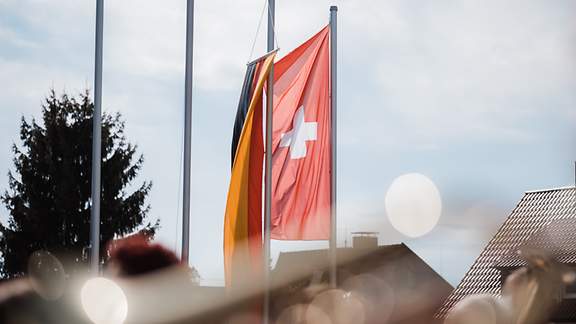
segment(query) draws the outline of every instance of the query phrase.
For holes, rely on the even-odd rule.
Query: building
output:
[[[341,248],[337,249],[338,267],[338,286],[345,291],[351,291],[360,295],[364,304],[365,323],[409,323],[413,324],[424,323],[431,323],[436,310],[454,288],[446,281],[408,247],[404,244],[379,246],[375,233],[363,232],[354,234],[352,248]],[[280,312],[291,305],[310,302],[310,296],[306,296],[307,290],[316,287],[327,287],[329,281],[328,268],[329,255],[327,250],[310,250],[306,251],[281,253],[272,274],[273,286],[282,287],[273,293],[273,316],[277,317]]]
[[[375,233],[356,233],[353,239],[353,247],[338,248],[338,290],[329,289],[328,281],[329,250],[324,249],[281,253],[271,275],[271,323],[281,324],[292,323],[302,323],[301,318],[278,319],[290,309],[297,308],[309,310],[322,294],[342,293],[347,300],[361,301],[361,312],[350,311],[345,305],[327,305],[337,312],[329,315],[342,320],[342,316],[349,317],[341,323],[350,323],[351,315],[354,322],[365,324],[379,323],[394,324],[427,324],[434,323],[433,314],[454,288],[404,244],[379,246]],[[262,302],[264,297],[263,282],[257,281],[250,283],[236,291],[225,291],[225,287],[197,287],[183,290],[167,288],[156,280],[150,280],[152,297],[158,298],[160,290],[155,285],[162,287],[162,291],[176,291],[181,293],[159,298],[164,302],[175,302],[178,311],[170,313],[170,319],[165,319],[166,324],[197,323],[207,324],[234,323],[257,323],[261,322]],[[312,320],[312,322],[320,324],[329,322]],[[158,322],[142,320],[138,323]],[[152,312],[158,311],[151,307]]]
[[[556,259],[570,267],[576,268],[576,188],[571,187],[526,192],[517,205],[478,257],[455,290],[450,295],[439,309],[435,317],[442,320],[456,304],[468,295],[483,294],[500,295],[502,283],[511,272],[524,265],[524,261],[518,257],[518,251],[524,248],[543,249],[555,254]],[[576,322],[576,296],[574,287],[568,287],[566,296],[560,308],[550,320],[560,323],[571,323]]]

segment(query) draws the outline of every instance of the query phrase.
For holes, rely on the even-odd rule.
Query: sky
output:
[[[573,185],[573,163],[576,153],[576,2],[568,0],[551,1],[541,0],[378,0],[332,1],[278,0],[276,33],[280,58],[327,24],[330,5],[338,5],[338,200],[338,234],[340,247],[350,243],[351,231],[378,231],[380,244],[404,242],[452,284],[457,284],[491,236],[527,190]],[[126,135],[144,155],[145,163],[138,181],[152,180],[150,222],[160,218],[161,228],[156,239],[178,253],[181,234],[181,169],[184,87],[185,1],[107,0],[105,4],[104,39],[103,106],[107,112],[121,112],[126,121]],[[190,263],[198,269],[205,285],[223,284],[222,227],[229,176],[229,152],[234,120],[246,62],[265,53],[265,19],[258,34],[258,24],[265,1],[196,0],[195,14]],[[42,101],[50,89],[74,95],[93,88],[95,0],[0,0],[0,192],[8,189],[7,171],[12,168],[10,146],[17,141],[20,117],[39,117]],[[442,214],[438,224],[429,234],[413,239],[395,231],[388,221],[384,204],[385,192],[396,177],[413,171],[428,176],[436,185],[442,197]],[[273,256],[280,251],[328,247],[326,242],[276,242],[272,242]],[[5,222],[7,211],[0,206],[0,219]]]

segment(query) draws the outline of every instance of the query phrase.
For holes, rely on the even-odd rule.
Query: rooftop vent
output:
[[[353,243],[352,241],[353,248],[358,249],[378,248],[378,232],[352,232],[352,237]]]

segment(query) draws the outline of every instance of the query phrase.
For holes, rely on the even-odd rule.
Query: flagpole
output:
[[[185,70],[185,99],[184,108],[185,112],[184,121],[184,146],[183,185],[182,232],[182,238],[181,259],[184,264],[188,266],[189,254],[189,241],[190,219],[190,203],[191,171],[191,137],[192,115],[192,100],[193,78],[193,50],[194,4],[194,0],[187,0],[186,35]]]
[[[90,260],[91,270],[93,275],[98,275],[99,271],[100,225],[101,164],[101,114],[102,84],[103,42],[103,12],[104,0],[96,0],[96,7],[95,46],[95,65],[94,88],[93,134],[92,139],[92,158],[91,201],[90,240]]]
[[[266,324],[269,322],[270,314],[270,270],[271,246],[271,225],[272,183],[272,140],[273,120],[272,116],[273,112],[273,92],[274,66],[272,65],[269,73],[266,91],[266,136],[265,161],[265,206],[264,229],[264,251],[263,255],[264,277],[264,294],[263,323]],[[268,0],[268,19],[267,42],[267,52],[274,50],[275,0]]]
[[[331,6],[330,9],[330,83],[331,94],[330,98],[331,108],[331,131],[332,143],[331,188],[331,224],[330,247],[330,284],[332,288],[337,288],[337,13],[338,9],[337,6]]]

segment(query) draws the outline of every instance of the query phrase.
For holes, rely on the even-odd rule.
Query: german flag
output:
[[[262,182],[264,149],[263,142],[263,112],[262,98],[263,88],[270,71],[275,56],[274,52],[248,64],[237,112],[234,128],[232,144],[232,171],[227,200],[224,224],[224,257],[226,286],[237,286],[242,282],[249,282],[248,277],[260,273],[262,268]]]

